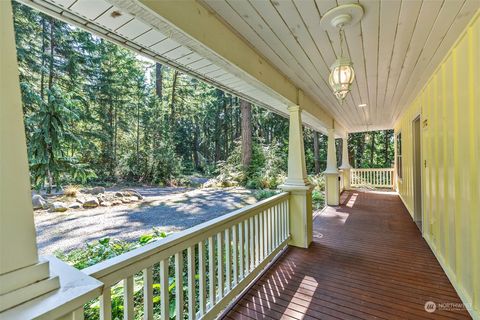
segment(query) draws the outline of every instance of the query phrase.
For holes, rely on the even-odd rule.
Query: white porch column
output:
[[[38,262],[37,247],[32,205],[26,143],[22,109],[13,25],[11,1],[0,1],[0,48],[0,141],[0,284],[0,312],[14,305],[58,288],[59,284],[57,277],[50,278],[48,262]],[[31,285],[36,287],[26,289]]]
[[[38,256],[32,204],[24,124],[23,118],[13,24],[11,1],[0,1],[0,136],[0,319],[29,319],[48,314],[45,318],[52,319],[57,318],[81,307],[87,300],[77,299],[81,295],[88,299],[93,298],[100,290],[102,284],[94,279],[90,279],[77,270],[79,277],[62,275],[64,270],[74,269],[60,261],[52,266],[48,259],[39,260]],[[77,285],[82,289],[75,288],[72,282],[81,278]],[[75,301],[65,307],[67,299]],[[53,312],[54,308],[58,312],[56,317]],[[59,290],[61,282],[63,290]],[[39,299],[40,295],[47,298]],[[49,258],[51,262],[57,259]]]
[[[326,199],[327,205],[334,206],[339,205],[339,173],[337,169],[337,165],[335,145],[335,132],[333,128],[328,129],[328,137],[327,160],[327,166],[325,172],[324,170],[326,189]]]
[[[289,244],[298,247],[307,248],[312,241],[312,236],[313,232],[312,225],[312,192],[313,186],[309,184],[307,177],[305,159],[301,114],[301,110],[299,106],[289,106],[289,141],[288,164],[288,176],[285,184],[280,186],[282,190],[290,192],[289,208],[290,212],[290,225],[291,239]]]
[[[340,168],[339,169],[343,170],[343,174],[344,186],[345,190],[349,190],[351,188],[350,181],[350,172],[351,166],[349,162],[348,143],[348,136],[343,138],[342,139],[342,164]]]

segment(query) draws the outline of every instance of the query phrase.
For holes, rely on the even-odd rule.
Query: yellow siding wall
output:
[[[480,320],[480,168],[480,83],[479,79],[480,67],[480,20],[478,11],[475,17],[420,93],[395,125],[395,132],[402,132],[403,179],[397,182],[398,190],[412,217],[414,208],[413,192],[412,123],[413,119],[421,114],[423,218],[423,228],[424,236],[442,265],[463,301],[473,305],[472,315]]]

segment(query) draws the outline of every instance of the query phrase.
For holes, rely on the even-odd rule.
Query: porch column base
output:
[[[308,248],[313,239],[313,227],[312,218],[313,214],[312,205],[312,191],[314,186],[307,184],[300,185],[295,184],[295,185],[287,183],[278,187],[284,191],[290,192],[289,203],[289,219],[291,239],[290,238],[289,245],[290,245],[302,248]]]
[[[340,194],[339,172],[324,172],[325,178],[326,197],[326,201],[327,205],[332,206],[339,206]]]
[[[351,167],[340,167],[339,169],[343,171],[343,175],[344,187],[345,190],[349,190],[351,189],[350,174]]]
[[[14,274],[6,274],[1,277],[8,276],[7,281],[16,280],[20,282],[25,281],[21,278],[22,274],[26,278],[31,278],[30,273],[35,271],[47,278],[40,281],[0,296],[2,308],[8,305],[8,309],[0,312],[0,319],[5,320],[28,319],[83,319],[83,305],[92,299],[101,295],[102,291],[103,283],[91,277],[54,257],[46,257],[43,261],[38,264],[28,268],[33,269],[28,271],[19,270]]]

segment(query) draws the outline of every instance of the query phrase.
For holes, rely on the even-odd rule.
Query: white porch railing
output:
[[[364,187],[387,188],[393,188],[394,178],[394,168],[373,168],[371,169],[350,169],[350,182],[352,187]]]
[[[161,315],[161,319],[170,319],[170,305],[175,307],[176,319],[183,319],[185,314],[190,319],[212,319],[222,311],[260,272],[286,245],[290,235],[289,222],[288,191],[268,199],[178,233],[85,269],[84,272],[104,283],[103,293],[100,297],[100,319],[107,320],[112,319],[112,287],[122,281],[123,289],[123,319],[135,319],[134,311],[140,310],[143,314],[143,319],[153,319],[154,310]],[[134,294],[143,296],[143,306],[134,305]],[[159,283],[155,285],[157,294],[154,298],[154,281]]]

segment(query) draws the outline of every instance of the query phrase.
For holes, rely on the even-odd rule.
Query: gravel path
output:
[[[35,211],[35,221],[37,233],[37,239],[40,255],[53,254],[56,250],[65,251],[83,247],[85,243],[107,237],[131,241],[138,239],[141,235],[152,232],[152,228],[156,227],[161,231],[170,232],[179,231],[212,219],[242,207],[256,202],[252,191],[241,188],[215,189],[156,188],[134,188],[146,198],[142,202],[109,207],[100,207],[93,209],[87,209],[69,210],[64,213],[58,213],[42,211]]]

